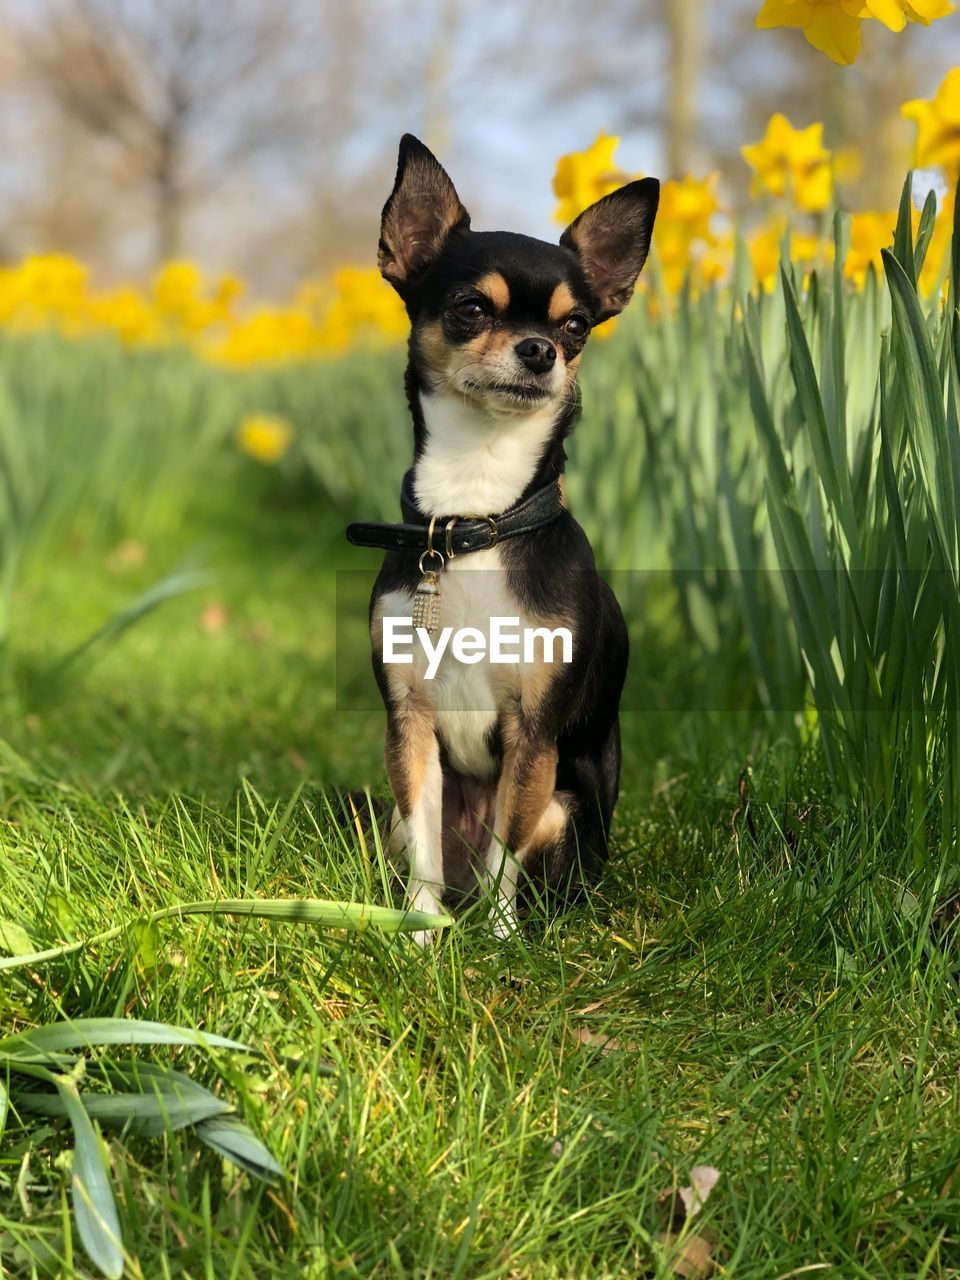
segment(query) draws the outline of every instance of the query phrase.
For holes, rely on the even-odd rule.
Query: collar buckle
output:
[[[482,521],[488,525],[490,540],[487,547],[478,549],[491,549],[498,544],[500,533],[496,520],[492,516],[468,513],[461,516],[454,516],[447,523],[445,527],[445,538],[446,556],[448,560],[455,558],[455,553],[452,540],[454,527],[458,522],[471,520],[476,521]]]
[[[470,514],[463,518],[482,521],[488,525],[490,536],[489,546],[483,549],[491,549],[498,544],[500,533],[496,520],[491,515],[474,514]]]

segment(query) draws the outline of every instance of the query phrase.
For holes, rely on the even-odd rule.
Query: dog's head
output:
[[[396,183],[382,213],[379,264],[382,275],[404,299],[411,321],[411,357],[427,393],[450,394],[499,414],[528,411],[568,399],[581,354],[593,326],[621,311],[630,299],[647,256],[659,198],[659,184],[654,178],[634,181],[591,205],[565,230],[558,245],[507,232],[478,233],[470,231],[470,219],[448,175],[429,150],[410,134],[401,139]]]

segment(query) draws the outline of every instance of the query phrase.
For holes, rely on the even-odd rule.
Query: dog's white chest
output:
[[[429,656],[418,643],[412,646],[413,670],[420,696],[425,697],[433,710],[434,721],[455,769],[472,776],[489,777],[496,771],[496,762],[489,750],[490,731],[495,727],[507,668],[492,664],[486,651],[475,661],[463,662],[449,642],[432,677],[428,679]],[[518,609],[507,590],[498,547],[450,561],[439,578],[440,600],[438,634],[449,628],[452,636],[462,635],[467,628],[488,637],[491,618],[517,617]],[[381,598],[380,612],[383,616],[412,617],[413,593],[393,592]]]

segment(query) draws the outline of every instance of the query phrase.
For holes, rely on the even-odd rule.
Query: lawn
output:
[[[534,914],[513,940],[494,941],[480,918],[463,917],[426,953],[402,935],[206,917],[143,925],[149,911],[197,899],[303,896],[399,905],[403,897],[376,848],[333,818],[334,787],[367,785],[383,794],[382,717],[365,686],[366,649],[337,642],[337,571],[370,569],[341,536],[347,519],[391,511],[408,436],[397,352],[249,377],[206,370],[188,354],[126,356],[110,345],[10,340],[2,353],[2,410],[34,483],[29,508],[6,542],[10,613],[4,653],[0,750],[0,915],[25,929],[36,948],[126,925],[120,938],[2,974],[0,1022],[5,1032],[81,1015],[155,1019],[233,1037],[259,1052],[238,1056],[159,1051],[156,1056],[224,1089],[285,1171],[273,1186],[257,1182],[183,1132],[164,1139],[108,1136],[132,1277],[382,1276],[553,1277],[707,1274],[663,1245],[664,1195],[706,1164],[721,1176],[690,1232],[730,1277],[960,1275],[957,969],[947,906],[952,849],[940,841],[936,774],[928,793],[930,836],[919,871],[913,803],[883,771],[843,795],[827,729],[785,696],[799,668],[796,647],[772,631],[773,657],[726,641],[734,617],[755,625],[791,597],[725,599],[724,580],[696,563],[696,546],[713,538],[708,492],[726,494],[725,538],[742,548],[733,512],[767,501],[746,460],[758,453],[745,381],[734,372],[714,397],[715,367],[730,351],[703,339],[707,302],[687,309],[640,336],[667,348],[692,325],[701,335],[662,439],[648,438],[657,357],[636,373],[636,398],[623,379],[639,358],[630,329],[593,352],[571,486],[604,562],[617,569],[633,636],[633,675],[624,718],[625,770],[608,871],[592,900],[553,920]],[[0,1144],[0,1261],[9,1276],[94,1276],[71,1221],[61,1127],[10,1113]],[[682,453],[684,482],[658,499],[677,516],[643,574],[624,573],[648,527],[647,492],[616,460],[653,448],[673,478]],[[298,448],[273,468],[241,455],[231,438],[239,413],[253,407],[284,413],[298,426]],[[805,464],[794,403],[775,374],[770,413],[798,478]],[[175,571],[167,600],[81,649],[85,640]],[[786,371],[783,292],[745,324],[781,335],[775,355]],[[849,419],[859,422],[860,310],[852,323]],[[867,530],[876,495],[855,455],[857,518]],[[731,473],[703,448],[721,413]],[[809,332],[828,333],[835,314],[813,315],[803,302]],[[755,673],[785,672],[775,696]],[[599,440],[620,448],[606,472]],[[877,280],[862,306],[881,307]]]

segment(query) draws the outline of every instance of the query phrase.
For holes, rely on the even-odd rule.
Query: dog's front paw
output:
[[[488,917],[494,937],[500,940],[505,940],[513,936],[518,930],[519,922],[515,900],[510,899],[499,899],[491,909]]]
[[[410,895],[410,905],[412,910],[430,914],[443,915],[443,909],[437,896],[431,887],[423,883],[411,886]],[[425,948],[433,944],[438,936],[438,931],[431,929],[413,931],[411,936],[418,946]]]

